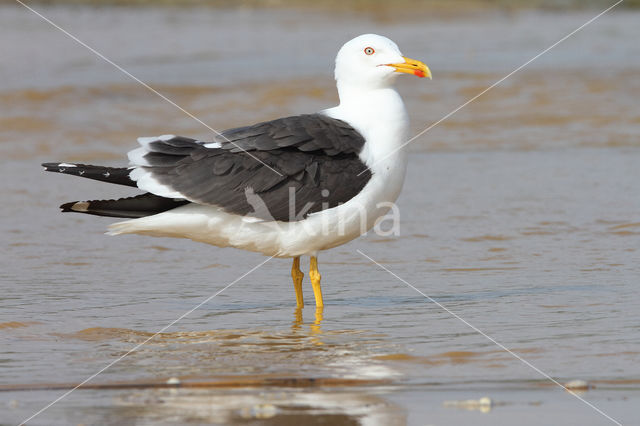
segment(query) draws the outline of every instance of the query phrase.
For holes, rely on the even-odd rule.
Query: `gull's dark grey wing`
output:
[[[358,156],[365,142],[363,137],[345,122],[317,114],[283,118],[246,127],[228,130],[222,133],[228,140],[219,137],[213,145],[184,138],[167,136],[155,139],[141,140],[142,147],[129,153],[136,170],[131,175],[140,188],[163,197],[182,198],[199,204],[216,206],[229,213],[253,216],[267,220],[298,221],[310,214],[345,203],[359,193],[372,176]]]
[[[214,140],[220,143],[223,149],[228,149],[234,152],[259,150],[257,151],[268,151],[281,148],[294,147],[298,150],[306,152],[321,151],[330,156],[353,153],[358,154],[364,145],[365,139],[356,130],[347,123],[321,114],[308,114],[281,118],[248,126],[226,130]]]

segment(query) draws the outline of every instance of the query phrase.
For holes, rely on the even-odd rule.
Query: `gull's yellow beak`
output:
[[[422,78],[427,77],[431,79],[432,77],[430,69],[424,63],[420,61],[405,57],[402,58],[406,59],[404,63],[388,64],[387,65],[395,68],[395,72],[398,72],[412,74]]]

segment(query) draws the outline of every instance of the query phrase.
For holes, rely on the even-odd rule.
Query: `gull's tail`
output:
[[[103,200],[75,201],[61,205],[62,212],[76,212],[102,216],[128,218],[138,218],[157,214],[189,203],[188,201],[162,197],[148,192],[137,196],[119,199]],[[44,163],[45,170],[59,173],[68,174],[115,184],[137,187],[136,182],[129,177],[130,169],[90,165],[66,163]]]

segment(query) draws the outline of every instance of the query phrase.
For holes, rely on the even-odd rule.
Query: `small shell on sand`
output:
[[[587,381],[581,380],[572,380],[564,384],[564,386],[567,390],[576,391],[585,391],[590,390],[591,386]]]
[[[491,411],[491,407],[493,406],[493,401],[488,397],[483,397],[476,400],[470,399],[472,400],[446,401],[442,404],[446,407],[456,407],[465,409],[470,410],[478,410],[484,413]]]
[[[167,384],[172,385],[177,385],[181,383],[181,382],[178,378],[174,377],[170,377],[166,382]]]
[[[240,413],[241,417],[248,419],[268,419],[275,416],[278,412],[277,407],[271,404],[265,403],[267,404],[256,404],[251,407],[247,407],[241,410]]]

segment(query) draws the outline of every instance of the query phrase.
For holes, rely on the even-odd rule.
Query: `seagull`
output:
[[[303,307],[301,256],[310,256],[309,275],[318,309],[324,306],[317,257],[319,252],[344,244],[367,232],[392,206],[401,191],[406,171],[407,155],[402,148],[408,136],[409,120],[403,101],[393,86],[397,76],[404,74],[431,78],[431,72],[423,62],[403,56],[394,41],[380,35],[366,34],[350,40],[340,48],[335,61],[335,78],[340,101],[338,106],[315,113],[286,117],[221,132],[208,142],[175,135],[138,138],[139,147],[128,153],[129,167],[112,167],[67,163],[43,163],[45,170],[138,188],[145,193],[128,198],[69,202],[60,206],[63,211],[129,219],[109,225],[107,235],[135,234],[163,237],[186,238],[220,247],[232,247],[261,253],[267,256],[293,259],[291,271],[298,309]]]

